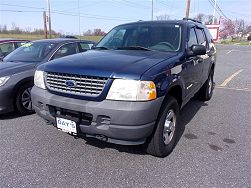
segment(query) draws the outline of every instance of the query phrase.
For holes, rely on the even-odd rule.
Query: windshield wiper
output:
[[[150,51],[154,51],[152,49],[140,46],[127,46],[123,47],[118,47],[117,50],[139,50]]]
[[[13,60],[6,60],[3,62],[9,62],[14,63],[19,62],[21,61]]]
[[[105,50],[109,50],[109,48],[103,46],[99,46],[97,47],[93,47],[93,49]]]

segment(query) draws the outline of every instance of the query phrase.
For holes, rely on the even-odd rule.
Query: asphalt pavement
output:
[[[193,100],[186,105],[181,113],[183,132],[177,145],[173,152],[167,158],[157,158],[146,154],[140,146],[122,146],[106,143],[93,139],[76,138],[60,131],[49,125],[36,115],[20,116],[14,113],[0,116],[0,187],[74,187],[251,187],[251,104],[251,46],[234,46],[221,45],[217,46],[218,53],[215,74],[216,87],[212,99],[207,102]]]

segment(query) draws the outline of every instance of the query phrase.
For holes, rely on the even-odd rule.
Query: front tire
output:
[[[27,83],[23,85],[18,89],[16,96],[16,99],[15,104],[16,102],[16,107],[19,113],[24,114],[30,114],[34,112],[34,111],[32,107],[31,94],[31,90],[33,86],[33,83]]]
[[[157,121],[156,124],[156,128],[153,134],[149,139],[147,143],[147,148],[146,150],[149,154],[160,157],[164,157],[171,153],[174,148],[176,144],[177,137],[178,131],[179,131],[177,122],[179,114],[179,106],[177,101],[174,97],[170,96],[167,96],[167,100],[161,110]]]

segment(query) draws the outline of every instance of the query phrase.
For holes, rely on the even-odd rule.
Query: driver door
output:
[[[187,98],[191,98],[198,90],[200,87],[200,82],[199,78],[201,74],[201,68],[200,64],[201,58],[198,56],[191,56],[193,57],[188,57],[183,65],[183,69],[186,70],[184,75],[185,85],[185,94]],[[189,39],[187,45],[188,51],[192,46],[193,45],[198,44],[198,41],[197,36],[195,31],[195,27],[191,27],[189,33]]]

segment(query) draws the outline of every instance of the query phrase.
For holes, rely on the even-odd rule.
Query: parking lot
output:
[[[208,102],[202,102],[193,100],[186,105],[181,113],[183,132],[177,145],[173,152],[167,158],[157,158],[146,154],[140,146],[122,146],[106,143],[92,139],[75,138],[48,125],[35,114],[27,116],[20,116],[14,113],[0,116],[0,187],[251,187],[251,130],[250,126],[251,116],[251,46],[224,45],[218,45],[217,63],[215,73],[215,88],[213,98]]]

